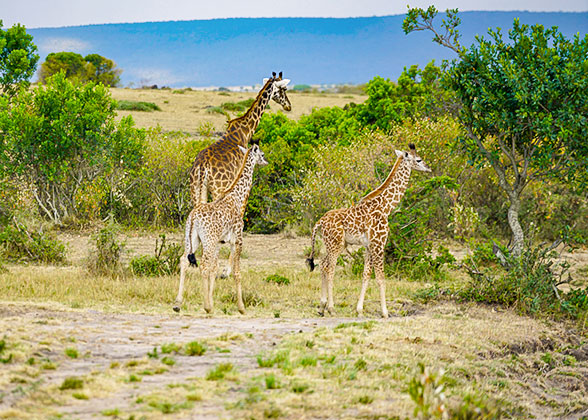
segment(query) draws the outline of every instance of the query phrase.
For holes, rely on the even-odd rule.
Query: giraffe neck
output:
[[[239,144],[246,148],[258,125],[261,118],[271,98],[274,80],[270,78],[260,91],[252,105],[243,116],[229,121],[227,129],[227,134],[239,137]]]
[[[255,165],[255,158],[248,149],[245,156],[240,170],[232,184],[225,192],[224,196],[230,196],[234,199],[237,206],[241,208],[241,213],[243,213],[245,205],[247,201],[252,184],[253,172]]]
[[[409,179],[411,174],[411,165],[400,156],[396,161],[390,173],[384,182],[375,190],[362,199],[359,203],[370,203],[377,206],[382,213],[389,215],[402,198],[407,188]]]

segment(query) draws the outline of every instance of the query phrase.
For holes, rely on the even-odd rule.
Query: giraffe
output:
[[[229,121],[226,132],[221,139],[199,152],[190,171],[190,185],[192,204],[208,202],[209,191],[213,200],[223,193],[232,183],[241,166],[243,156],[238,146],[247,147],[254,132],[269,101],[273,100],[279,104],[287,111],[291,111],[291,105],[286,93],[289,79],[282,79],[282,71],[277,77],[275,71],[271,78],[264,79],[264,84],[250,108],[243,116]]]
[[[312,229],[311,244],[311,253],[307,261],[312,272],[314,268],[314,249],[316,233],[320,227],[326,249],[326,253],[320,264],[322,281],[320,315],[323,316],[325,307],[331,315],[334,309],[333,294],[333,280],[338,257],[348,244],[362,245],[365,249],[364,260],[364,269],[362,277],[362,287],[356,309],[359,317],[362,315],[365,295],[372,268],[379,286],[382,317],[387,318],[388,314],[385,295],[384,250],[389,230],[388,223],[388,218],[391,212],[401,200],[407,187],[412,169],[427,172],[431,171],[417,154],[414,144],[409,144],[410,153],[396,150],[397,159],[391,171],[385,181],[376,189],[364,197],[356,204],[348,208],[330,210],[322,216]]]
[[[249,150],[239,146],[245,157],[239,172],[231,185],[222,196],[211,202],[197,204],[188,216],[185,231],[185,251],[180,260],[180,281],[178,294],[173,309],[179,313],[183,297],[183,291],[186,271],[189,266],[198,266],[194,253],[201,243],[203,251],[200,265],[202,281],[203,306],[207,313],[211,313],[213,306],[213,291],[216,274],[219,249],[219,242],[228,242],[231,246],[230,266],[236,283],[238,310],[243,314],[245,310],[242,298],[240,266],[240,256],[242,248],[243,215],[252,184],[253,171],[256,164],[262,166],[267,164],[263,153],[258,145],[253,145]]]

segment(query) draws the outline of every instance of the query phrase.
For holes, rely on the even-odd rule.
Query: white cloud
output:
[[[40,51],[47,52],[61,52],[63,51],[80,53],[88,51],[90,48],[90,43],[78,39],[72,38],[48,38],[42,42],[39,46]]]
[[[147,68],[136,68],[132,69],[128,69],[128,72],[123,73],[123,79],[125,75],[134,80],[139,80],[139,85],[151,85],[156,84],[160,86],[171,85],[181,83],[183,79],[174,75],[169,69]]]

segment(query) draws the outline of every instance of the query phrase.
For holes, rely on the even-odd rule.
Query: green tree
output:
[[[66,78],[71,79],[75,79],[81,82],[85,82],[89,81],[97,83],[101,83],[106,86],[117,86],[120,82],[120,75],[123,71],[118,69],[113,61],[97,54],[90,54],[85,57],[77,53],[71,52],[58,52],[49,54],[41,65],[39,77],[40,82],[45,83],[48,78],[61,71],[65,73]]]
[[[455,93],[461,104],[458,117],[467,135],[460,139],[474,164],[490,164],[497,176],[499,185],[509,199],[508,221],[512,234],[511,251],[515,257],[523,251],[525,235],[519,219],[522,191],[533,181],[556,177],[562,177],[585,188],[588,178],[588,94],[588,35],[582,38],[577,34],[572,41],[567,39],[554,27],[546,30],[542,25],[521,25],[517,19],[508,33],[509,40],[504,40],[500,29],[488,31],[489,39],[477,37],[474,45],[467,49],[459,45],[456,27],[459,22],[455,13],[448,13],[448,19],[442,23],[446,30],[445,36],[436,33],[434,41],[450,47],[459,54],[459,59],[450,63],[444,82]],[[407,33],[415,30],[430,29],[437,10],[430,8],[425,11],[421,9],[411,9],[405,21],[404,29]]]
[[[18,90],[19,86],[28,86],[28,82],[35,72],[39,57],[36,53],[38,48],[32,43],[33,37],[26,33],[25,27],[19,24],[15,24],[10,29],[2,30],[3,23],[0,19],[0,87],[4,94],[12,97]]]
[[[97,54],[89,54],[84,59],[88,64],[87,72],[89,80],[99,83],[101,83],[106,86],[117,87],[120,83],[120,75],[123,70],[116,68],[115,62]]]
[[[34,197],[42,214],[56,223],[62,223],[65,217],[77,215],[81,210],[80,206],[88,201],[88,195],[93,195],[98,202],[113,206],[119,201],[124,201],[126,192],[133,187],[133,173],[141,168],[145,134],[143,130],[137,130],[129,117],[116,123],[114,109],[115,103],[106,87],[99,84],[89,83],[82,85],[66,79],[62,72],[46,80],[47,84],[31,91],[21,90],[10,102],[0,100],[0,175],[22,178],[34,187]]]
[[[48,54],[45,60],[41,65],[39,76],[39,81],[42,83],[47,83],[47,80],[52,76],[62,71],[65,73],[65,77],[68,79],[76,78],[79,82],[84,82],[88,80],[87,64],[82,55],[72,52],[59,52]]]

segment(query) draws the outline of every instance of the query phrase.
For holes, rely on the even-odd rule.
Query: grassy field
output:
[[[379,296],[373,281],[367,293],[363,319],[354,314],[361,280],[348,266],[338,266],[335,283],[335,316],[322,318],[317,315],[320,292],[320,272],[309,272],[304,263],[309,238],[287,233],[275,235],[245,235],[242,262],[245,315],[238,314],[232,279],[217,279],[213,314],[203,312],[198,270],[191,271],[181,313],[172,312],[179,276],[137,277],[127,273],[118,277],[96,276],[88,271],[92,242],[89,233],[60,233],[60,238],[68,248],[68,261],[62,265],[7,265],[7,271],[0,273],[0,419],[159,419],[163,418],[308,419],[375,419],[448,418],[449,412],[462,418],[578,419],[588,415],[588,326],[567,321],[528,317],[497,307],[443,300],[425,305],[415,294],[433,285],[432,281],[401,276],[387,278],[387,299],[391,317],[383,321],[379,316]],[[256,94],[246,93],[113,89],[114,99],[155,103],[161,111],[119,111],[119,116],[131,114],[140,127],[160,126],[165,130],[180,130],[196,136],[207,126],[221,132],[227,117],[207,111],[226,102],[239,102]],[[293,119],[316,108],[363,101],[363,96],[291,93]],[[125,231],[123,264],[136,255],[153,254],[157,233]],[[582,250],[571,257],[575,280],[588,284],[588,252]],[[440,286],[460,285],[469,280],[459,271],[448,271]],[[167,232],[168,240],[181,243],[181,232]],[[459,260],[467,250],[448,244]],[[272,103],[270,113],[279,107]]]
[[[131,114],[138,127],[152,127],[159,124],[165,131],[183,131],[196,136],[206,124],[211,124],[215,132],[223,132],[227,118],[227,116],[210,111],[226,102],[237,102],[256,97],[257,93],[253,92],[229,92],[156,89],[127,89],[117,88],[112,90],[112,97],[119,101],[150,102],[158,106],[162,111],[145,112],[139,111],[118,111],[119,118]],[[293,119],[298,119],[301,115],[308,114],[315,108],[342,106],[350,102],[361,103],[368,97],[363,95],[349,94],[319,93],[300,93],[289,91],[288,96],[292,105],[292,111],[288,112],[283,111],[279,105],[274,102],[270,102],[270,107],[266,112],[276,112],[280,110]],[[232,112],[231,117],[236,116]]]

